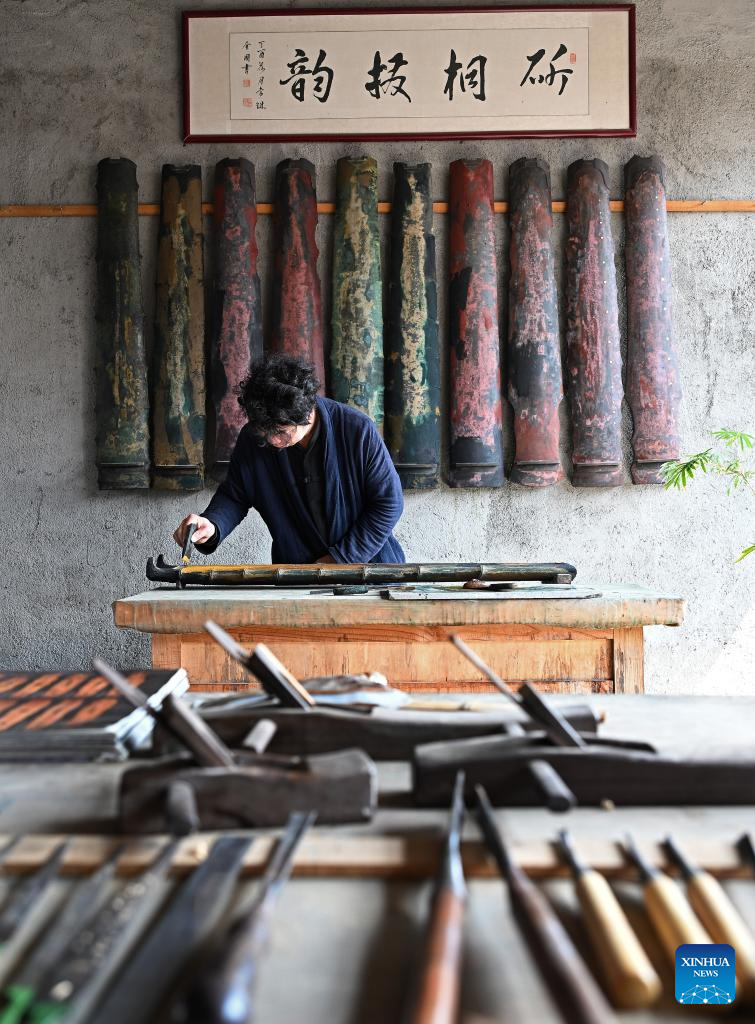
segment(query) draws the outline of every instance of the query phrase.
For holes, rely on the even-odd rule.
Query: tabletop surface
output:
[[[535,585],[502,593],[494,599],[474,597],[475,591],[456,591],[453,599],[387,600],[378,593],[336,596],[309,588],[243,587],[190,588],[160,587],[113,602],[115,625],[147,632],[201,632],[205,619],[212,618],[223,626],[265,625],[284,626],[342,626],[352,624],[413,624],[420,625],[522,623],[591,628],[625,628],[649,625],[680,625],[684,617],[685,598],[632,584],[581,583],[568,589]],[[443,586],[444,595],[455,591]]]

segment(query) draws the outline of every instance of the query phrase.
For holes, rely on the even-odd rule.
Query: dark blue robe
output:
[[[309,563],[329,553],[340,563],[397,563],[405,561],[403,550],[391,532],[404,507],[400,480],[383,441],[370,417],[344,404],[318,397],[316,401],[324,441],[325,503],[330,529],[328,538],[320,534],[296,484],[285,449],[261,446],[247,426],[241,430],[231,457],[227,476],[202,514],[216,525],[216,535],[198,549],[210,554],[244,518],[251,507],[258,511],[272,536],[272,563]]]

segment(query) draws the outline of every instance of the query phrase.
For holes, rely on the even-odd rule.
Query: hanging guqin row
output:
[[[103,160],[98,167],[98,462],[100,487],[202,488],[207,464],[214,479],[222,477],[243,418],[235,392],[252,359],[270,351],[302,355],[315,366],[324,393],[365,411],[381,428],[405,489],[431,488],[439,483],[442,445],[441,355],[430,164],[395,163],[385,303],[378,215],[378,173],[375,159],[364,157],[338,160],[333,242],[331,331],[325,330],[318,265],[316,171],[308,160],[284,160],[275,171],[271,307],[264,339],[256,231],[257,209],[254,166],[246,159],[225,159],[216,166],[213,233],[215,252],[209,359],[205,359],[205,306],[201,168],[163,166],[151,389],[147,388],[138,234],[136,167],[128,160]],[[545,486],[561,479],[559,409],[565,390],[570,411],[572,483],[578,487],[622,484],[621,410],[624,393],[634,419],[632,480],[657,484],[660,464],[678,456],[679,374],[673,339],[670,268],[663,169],[660,159],[634,157],[625,167],[626,275],[628,339],[625,391],[622,385],[619,312],[606,164],[581,159],[568,167],[566,212],[564,366],[556,282],[549,167],[539,159],[520,159],[509,167],[508,326],[499,324],[492,165],[488,160],[454,161],[450,166],[448,244],[448,484],[460,487],[494,487],[504,484],[503,418],[507,400],[513,409],[514,449],[510,480],[526,486]]]

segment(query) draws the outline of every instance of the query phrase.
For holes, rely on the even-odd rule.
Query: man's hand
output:
[[[323,556],[318,559],[316,564],[336,564],[336,559],[329,553]]]
[[[190,514],[184,518],[176,530],[173,535],[174,539],[179,546],[183,548],[186,532],[189,525],[193,523],[197,524],[197,528],[192,539],[195,544],[205,542],[212,538],[215,532],[215,525],[208,519],[196,514]]]

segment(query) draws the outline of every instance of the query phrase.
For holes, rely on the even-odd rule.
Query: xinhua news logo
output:
[[[684,1004],[707,1004],[716,1005],[733,1003],[735,996],[735,951],[730,944],[686,944],[678,946],[675,956],[675,994],[677,1002]]]

